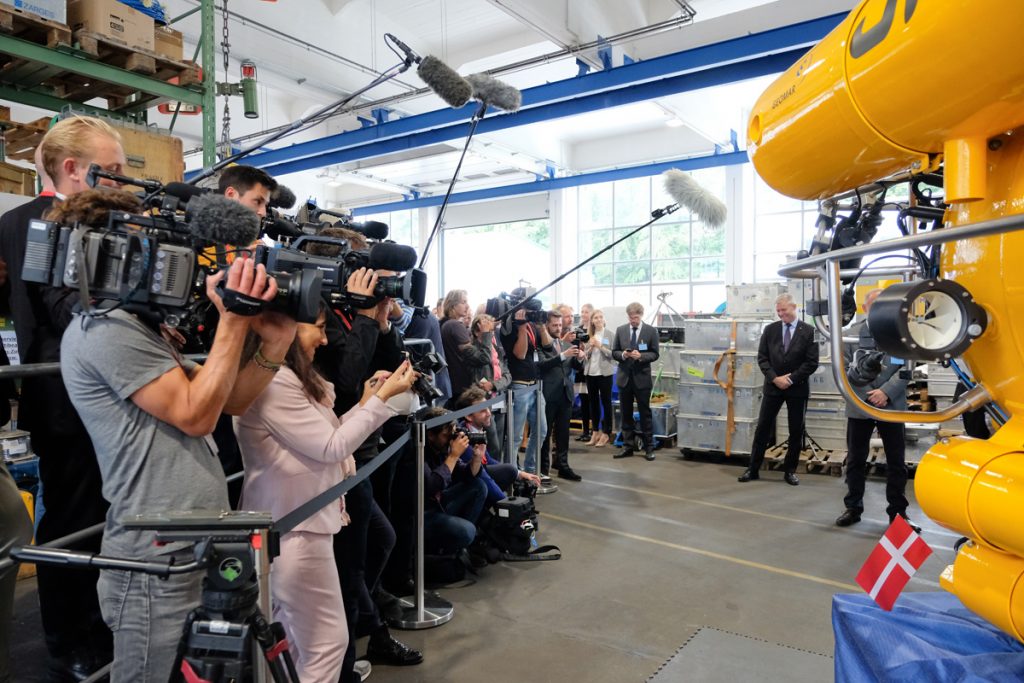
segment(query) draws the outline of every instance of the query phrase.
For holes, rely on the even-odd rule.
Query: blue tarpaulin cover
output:
[[[837,683],[860,683],[869,681],[896,682],[1019,683],[1024,680],[1024,645],[967,609],[956,597],[943,591],[932,593],[903,593],[891,612],[884,611],[865,594],[843,594],[833,596],[832,619],[835,638],[835,679]]]

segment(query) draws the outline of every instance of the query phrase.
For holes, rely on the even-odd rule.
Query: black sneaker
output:
[[[580,435],[573,440],[580,442],[585,442],[590,441],[593,435],[591,432],[585,432]]]
[[[905,512],[898,513],[898,515],[904,518],[904,519],[914,532],[920,534],[922,530],[920,526],[915,524],[910,520]],[[895,514],[889,516],[890,525],[893,522],[896,516]]]

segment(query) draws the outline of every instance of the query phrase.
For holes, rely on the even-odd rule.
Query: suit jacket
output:
[[[628,323],[617,328],[613,344],[612,357],[619,363],[616,379],[617,386],[622,387],[631,386],[635,389],[646,390],[652,389],[651,363],[659,359],[659,343],[657,329],[649,325],[641,323],[637,338],[637,348],[641,353],[641,357],[635,360],[622,357],[623,351],[630,350],[631,346],[631,327]]]
[[[5,213],[0,218],[0,257],[7,263],[10,311],[13,319],[21,364],[60,361],[60,345],[64,330],[70,322],[72,309],[79,296],[77,291],[26,282],[21,278],[30,219],[40,218],[57,200],[52,196],[40,196]],[[22,428],[38,434],[44,430],[52,436],[87,438],[85,429],[65,390],[61,376],[57,374],[23,378],[18,422]]]
[[[375,395],[362,406],[356,405],[339,417],[334,412],[335,399],[333,388],[324,380],[325,398],[319,403],[310,400],[298,378],[290,368],[284,366],[243,415],[233,420],[245,467],[241,509],[270,511],[277,519],[357,472],[352,453],[394,413]],[[298,525],[295,530],[326,534],[338,533],[342,526],[341,505],[332,502]]]
[[[542,381],[542,390],[546,402],[551,403],[556,401],[573,402],[573,374],[575,359],[568,357],[563,357],[562,353],[570,346],[555,338],[551,345],[539,347],[540,358],[538,368]]]
[[[808,378],[818,368],[819,348],[814,338],[814,328],[803,321],[797,321],[788,350],[783,351],[783,323],[779,320],[768,325],[764,330],[760,339],[758,354],[758,363],[762,372],[765,376],[764,390],[766,395],[775,395],[805,397],[809,396]],[[776,377],[789,374],[793,384],[784,390],[776,387],[773,381]]]
[[[881,372],[875,380],[866,386],[853,388],[857,396],[866,401],[868,392],[874,389],[881,389],[888,397],[889,403],[883,408],[889,410],[907,410],[906,392],[908,381],[900,378],[899,373],[905,366],[901,363],[895,363],[890,355],[886,354],[884,358]],[[858,348],[874,350],[877,346],[870,332],[866,320],[859,323],[855,323],[847,333],[850,337],[854,331],[858,334]],[[846,414],[848,418],[861,419],[873,419],[861,409],[848,401],[846,408]],[[853,356],[854,349],[850,345],[846,345],[844,351],[848,368]]]

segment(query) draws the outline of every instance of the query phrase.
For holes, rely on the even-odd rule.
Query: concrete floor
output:
[[[736,483],[740,462],[713,463],[684,460],[676,449],[661,450],[655,463],[639,458],[612,460],[613,448],[590,448],[573,444],[571,463],[585,480],[577,483],[558,480],[560,491],[539,497],[540,542],[560,545],[564,557],[557,562],[501,563],[484,568],[475,584],[440,592],[456,606],[453,620],[439,628],[395,633],[404,641],[425,653],[425,663],[411,668],[375,667],[371,679],[379,683],[454,682],[480,680],[497,683],[585,681],[593,683],[647,680],[703,629],[751,639],[750,658],[757,659],[758,681],[831,680],[833,639],[830,617],[831,597],[838,592],[860,592],[852,579],[887,525],[883,481],[869,480],[864,521],[852,528],[838,529],[832,521],[842,511],[843,483],[839,478],[803,474],[800,487],[786,486],[777,472],[763,472],[760,482]],[[19,584],[16,621],[21,645],[15,645],[15,681],[34,682],[42,653],[32,580]],[[954,535],[925,520],[912,500],[910,516],[924,527],[924,537],[935,550],[907,590],[935,591],[939,572],[952,560]],[[757,650],[766,643],[821,658],[816,675],[795,678],[784,657],[762,657]],[[702,638],[702,648],[708,656],[743,657],[742,639]],[[712,680],[703,674],[698,678],[672,676],[672,680]]]

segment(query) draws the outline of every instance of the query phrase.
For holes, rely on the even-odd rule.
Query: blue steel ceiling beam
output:
[[[500,115],[480,120],[477,129],[478,135],[550,120],[691,91],[783,71],[798,60],[805,52],[801,49],[791,51],[631,86],[611,92],[602,92],[573,99],[560,101],[511,114]],[[276,176],[424,147],[465,137],[470,124],[462,122],[446,126],[355,146],[293,161],[266,163],[266,157],[277,154],[273,152],[249,157],[248,163],[259,166]]]
[[[681,52],[523,90],[523,107],[519,114],[502,116],[497,118],[516,120],[516,126],[555,117],[556,110],[546,109],[548,117],[528,120],[525,116],[530,110],[605,92],[611,92],[696,71],[717,65],[762,60],[764,55],[782,52],[789,54],[802,52],[822,38],[844,18],[844,14],[837,14]],[[327,161],[324,157],[338,151],[361,147],[363,158],[381,155],[369,144],[466,123],[476,107],[468,105],[458,110],[442,109],[298,144],[250,157],[249,162],[276,174],[319,167],[336,161]],[[457,134],[445,139],[453,139],[465,133],[464,125]],[[735,80],[747,77],[737,70]],[[416,145],[402,145],[394,149],[407,149]],[[556,114],[562,116],[578,112]]]
[[[746,150],[669,161],[581,174],[567,177],[557,178],[456,193],[450,197],[449,204],[478,201],[543,192],[585,185],[656,175],[673,168],[686,171],[740,164],[749,162]],[[353,208],[352,212],[354,216],[367,215],[392,211],[438,206],[443,202],[443,195],[437,195],[417,199]]]

